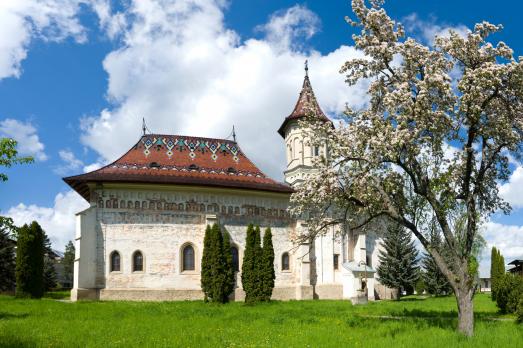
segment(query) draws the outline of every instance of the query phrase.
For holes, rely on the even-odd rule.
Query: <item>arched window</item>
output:
[[[133,202],[132,201],[128,201],[127,206],[128,209],[132,209],[133,207]]]
[[[191,271],[195,270],[195,254],[194,249],[192,245],[188,245],[183,248],[182,256],[183,255],[182,267],[182,271]]]
[[[139,209],[140,207],[140,202],[139,201],[135,201],[135,209]]]
[[[289,254],[286,252],[282,254],[282,270],[285,271],[291,270],[290,269]]]
[[[111,254],[110,259],[110,271],[112,272],[116,272],[120,271],[120,255],[117,251],[113,251]]]
[[[110,199],[106,201],[106,208],[111,208],[111,200]]]
[[[113,208],[118,208],[118,201],[116,198],[113,202]]]
[[[142,201],[142,209],[147,209],[147,202],[146,201]]]
[[[133,255],[133,272],[139,272],[143,271],[143,256],[141,252],[140,251],[136,251]]]
[[[239,270],[239,258],[238,249],[234,246],[231,247],[232,258],[233,270],[236,272],[240,271]]]
[[[125,202],[126,201],[122,200],[120,202],[120,207],[121,209],[125,209]]]
[[[161,202],[157,202],[157,210],[162,210],[162,203]]]

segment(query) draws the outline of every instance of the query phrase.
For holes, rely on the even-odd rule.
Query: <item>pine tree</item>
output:
[[[274,262],[274,252],[272,240],[272,233],[270,228],[266,228],[263,239],[263,246],[262,250],[263,254],[262,262],[263,260],[262,271],[262,295],[263,293],[262,301],[270,301],[272,293],[274,286],[275,277]]]
[[[255,302],[254,286],[256,277],[255,272],[255,246],[256,238],[254,228],[252,224],[249,224],[247,229],[244,255],[242,265],[242,275],[241,273],[242,286],[245,293],[245,302],[248,303]]]
[[[412,291],[418,279],[419,275],[417,263],[417,257],[418,253],[411,237],[411,233],[404,228],[395,224],[388,229],[383,242],[384,250],[380,251],[379,257],[380,263],[377,269],[380,283],[390,288],[398,289],[398,300],[403,290]]]
[[[232,253],[231,249],[230,236],[228,232],[224,230],[223,237],[223,251],[225,262],[225,284],[224,297],[223,302],[228,302],[230,294],[234,291],[235,285],[235,273],[233,265]]]
[[[202,254],[201,267],[201,287],[204,294],[204,301],[208,303],[208,295],[210,290],[211,278],[211,268],[210,264],[211,260],[210,256],[211,254],[211,226],[207,225],[204,238],[204,245]]]
[[[15,258],[15,243],[11,236],[15,229],[11,219],[0,216],[0,291],[12,291],[15,287],[15,265],[16,267]]]
[[[74,272],[75,247],[71,240],[69,241],[65,248],[65,251],[64,256],[62,261],[64,272],[64,277],[66,281],[70,284],[73,284]]]
[[[44,291],[44,234],[42,229],[38,223],[34,221],[29,225],[26,224],[20,228],[18,232],[16,256],[16,297],[23,297],[42,298]]]
[[[57,277],[53,258],[54,254],[51,243],[48,237],[43,230],[44,238],[44,290],[49,291],[57,286]]]

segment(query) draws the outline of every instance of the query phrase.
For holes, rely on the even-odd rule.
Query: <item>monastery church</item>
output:
[[[325,148],[310,147],[298,121],[314,110],[315,117],[327,122],[331,122],[321,110],[314,95],[306,69],[303,86],[294,110],[283,121],[278,131],[284,140],[281,146],[286,146],[287,164],[284,184],[269,178],[250,160],[235,141],[200,137],[160,134],[145,134],[121,157],[109,165],[88,173],[64,178],[67,183],[91,205],[77,214],[75,243],[74,286],[71,295],[73,301],[84,299],[119,300],[192,300],[203,299],[200,283],[202,249],[206,225],[217,223],[230,234],[237,286],[232,296],[237,300],[244,300],[240,273],[245,243],[247,226],[252,223],[262,228],[271,227],[275,256],[275,286],[272,297],[279,300],[302,299],[347,299],[357,301],[389,296],[391,292],[374,279],[380,245],[377,232],[349,231],[340,236],[333,227],[311,244],[294,245],[291,237],[305,233],[307,222],[291,217],[287,211],[292,190],[313,170],[312,157],[329,155]]]

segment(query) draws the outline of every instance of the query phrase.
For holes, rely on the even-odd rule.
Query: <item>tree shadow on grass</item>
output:
[[[18,319],[22,319],[27,317],[28,315],[28,313],[14,313],[16,314],[5,312],[1,312],[0,310],[0,320]]]
[[[12,335],[7,334],[9,335],[0,335],[0,338],[1,346],[5,348],[18,348],[33,347],[37,346],[35,342],[26,337],[19,337]]]

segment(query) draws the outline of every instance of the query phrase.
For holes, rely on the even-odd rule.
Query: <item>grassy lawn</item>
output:
[[[488,295],[481,294],[475,298],[476,332],[474,339],[466,339],[455,333],[456,304],[453,298],[408,298],[399,302],[391,301],[375,302],[365,306],[352,306],[348,301],[304,301],[274,302],[250,307],[237,302],[224,305],[214,305],[201,302],[90,302],[68,303],[49,298],[38,300],[18,300],[8,296],[0,296],[0,346],[5,347],[43,346],[48,347],[127,347],[138,346],[155,347],[159,346],[196,347],[444,347],[522,347],[523,337],[523,325],[518,325],[512,320],[492,320],[493,318],[510,319],[497,314],[497,309]]]

